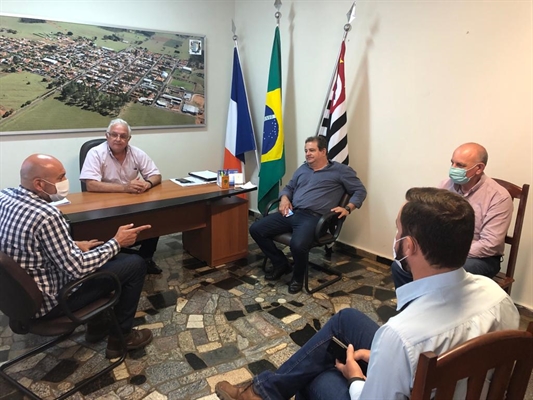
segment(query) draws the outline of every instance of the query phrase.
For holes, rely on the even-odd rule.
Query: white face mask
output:
[[[405,270],[401,262],[407,258],[409,256],[405,256],[399,260],[395,259],[397,258],[396,248],[395,250],[396,243],[404,239],[409,236],[405,236],[398,239],[393,239],[392,254],[393,252],[393,262],[394,262],[405,272],[409,272]]]
[[[58,182],[54,184],[43,179],[46,182],[56,187],[56,193],[54,194],[47,193],[47,192],[43,190],[43,192],[47,194],[53,202],[62,200],[68,196],[69,192],[69,183],[68,179]]]

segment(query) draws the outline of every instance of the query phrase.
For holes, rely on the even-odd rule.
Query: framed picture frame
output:
[[[0,14],[0,131],[0,135],[43,134],[48,133],[72,133],[101,130],[114,118],[123,118],[135,129],[202,127],[206,126],[205,59],[206,37],[202,35],[122,27],[84,24],[4,14]]]

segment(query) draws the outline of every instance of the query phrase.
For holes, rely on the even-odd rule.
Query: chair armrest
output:
[[[263,217],[267,216],[271,210],[272,206],[280,202],[280,199],[274,199],[270,201],[265,208],[262,215],[263,215]]]
[[[346,217],[339,219],[337,217],[341,214],[333,211],[329,211],[321,216],[316,226],[315,231],[315,242],[319,244],[326,244],[331,243],[335,241],[339,235],[344,221],[345,221]],[[334,219],[338,219],[337,225],[334,232],[331,233],[332,236],[327,238],[326,240],[320,240],[327,232],[331,223]]]
[[[78,280],[69,283],[60,289],[58,301],[61,307],[66,316],[73,321],[79,324],[84,324],[98,314],[104,310],[115,305],[118,301],[121,294],[121,284],[119,279],[116,274],[108,271],[97,271]],[[83,284],[94,279],[104,278],[105,276],[111,279],[114,285],[113,294],[106,302],[87,314],[82,319],[75,316],[73,311],[68,308],[67,303],[68,297]]]

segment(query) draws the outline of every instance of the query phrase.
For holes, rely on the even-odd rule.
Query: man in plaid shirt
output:
[[[132,330],[133,321],[141,293],[146,272],[146,267],[143,259],[137,255],[119,254],[120,249],[136,242],[139,232],[150,228],[150,225],[135,227],[131,224],[119,227],[115,236],[105,243],[95,240],[76,242],[71,238],[68,225],[60,211],[49,203],[66,197],[68,193],[68,181],[64,167],[56,158],[46,155],[35,154],[30,156],[23,162],[20,173],[21,181],[19,188],[7,188],[0,192],[0,250],[13,258],[36,282],[43,295],[44,301],[36,317],[54,318],[63,314],[58,304],[57,296],[61,288],[70,281],[81,278],[99,269],[105,270],[115,273],[122,284],[121,297],[114,310],[129,350],[137,349],[145,346],[151,342],[153,333],[148,329]],[[108,293],[112,290],[108,280],[99,279],[83,285],[71,295],[67,302],[71,310],[77,310]],[[97,341],[106,336],[109,328],[107,324],[98,321],[93,324],[88,324],[86,335],[88,341]],[[117,358],[120,354],[120,343],[116,332],[110,331],[106,353],[106,358]]]

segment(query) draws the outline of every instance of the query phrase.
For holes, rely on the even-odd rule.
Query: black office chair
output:
[[[86,142],[81,146],[79,154],[79,166],[80,172],[81,172],[86,156],[90,149],[97,146],[106,141],[106,139],[104,138],[100,138],[96,139],[93,139]],[[82,193],[87,191],[86,187],[86,183],[84,181],[80,181]]]
[[[331,268],[325,265],[321,265],[309,262],[304,275],[304,287],[307,292],[311,294],[316,292],[338,281],[342,278],[342,273]],[[338,213],[330,211],[322,216],[319,220],[315,229],[315,237],[311,248],[333,244],[337,239],[341,231],[345,218],[338,219]],[[323,283],[312,289],[309,288],[309,266],[336,277]],[[273,240],[286,246],[289,246],[293,234],[289,232],[275,236]],[[273,206],[279,203],[280,199],[274,199],[268,203],[263,214],[264,217],[272,210]],[[345,207],[348,203],[350,197],[348,193],[344,193],[339,202],[339,207]],[[263,263],[263,270],[266,267],[267,259],[266,256]]]
[[[61,289],[59,296],[59,303],[66,315],[51,319],[35,318],[36,313],[42,305],[43,297],[34,279],[10,257],[4,253],[0,251],[0,311],[9,318],[9,326],[13,332],[21,335],[30,333],[41,336],[58,336],[24,354],[0,365],[0,375],[24,394],[33,399],[42,399],[28,388],[20,383],[6,371],[10,367],[46,350],[68,338],[79,325],[85,324],[91,319],[101,314],[106,314],[118,333],[122,335],[118,322],[113,311],[113,306],[118,302],[121,292],[121,285],[117,275],[107,271],[98,271],[79,280],[70,283]],[[82,284],[93,279],[102,279],[104,276],[114,282],[114,291],[109,295],[97,300],[83,308],[76,311],[69,310],[66,304],[69,295]],[[81,381],[72,388],[57,398],[61,400],[73,394],[113,369],[123,362],[127,353],[124,339],[121,335],[123,353],[121,357],[102,370]]]

